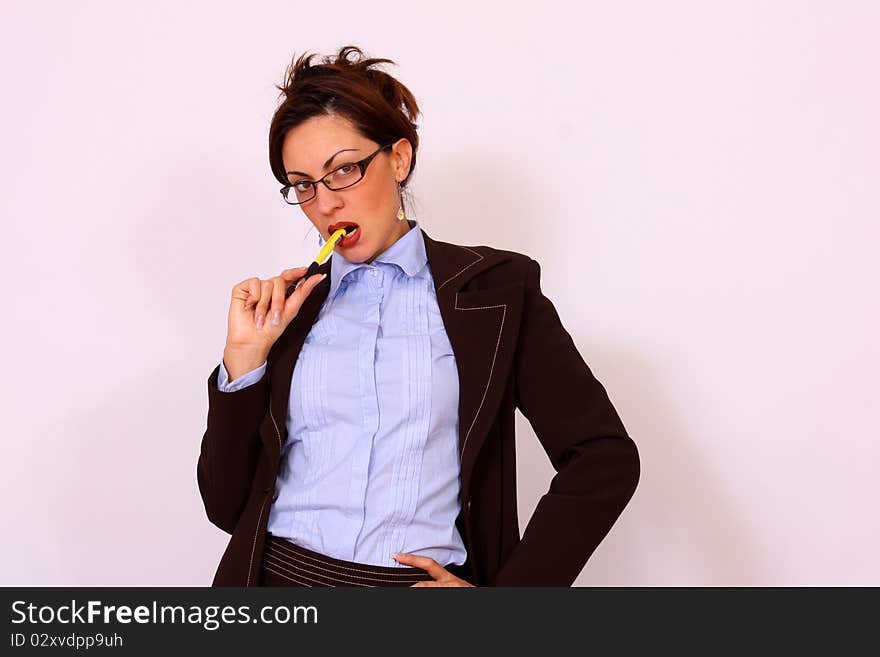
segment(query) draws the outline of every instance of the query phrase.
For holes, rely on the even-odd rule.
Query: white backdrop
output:
[[[268,168],[267,131],[284,68],[295,51],[331,52],[347,42],[399,64],[386,69],[410,87],[423,108],[413,216],[434,239],[520,250],[541,262],[543,287],[640,448],[642,477],[634,498],[581,573],[577,585],[780,585],[880,584],[878,350],[878,227],[880,6],[875,2],[606,2],[479,3],[345,2],[328,5],[292,2],[33,3],[4,1],[0,15],[2,273],[4,286],[1,585],[208,585],[228,537],[204,516],[194,473],[207,410],[206,378],[221,358],[230,287],[250,275],[265,277],[308,262],[317,250],[317,235],[300,211],[284,206]],[[554,473],[526,419],[517,416],[521,520],[523,527]]]

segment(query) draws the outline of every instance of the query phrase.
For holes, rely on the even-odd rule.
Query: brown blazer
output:
[[[485,246],[468,247],[434,240],[422,229],[441,316],[455,355],[459,377],[459,445],[461,472],[461,510],[456,521],[469,556],[455,574],[478,586],[570,586],[621,513],[636,489],[640,471],[638,452],[603,387],[581,357],[550,300],[540,290],[540,265],[526,255]],[[256,384],[228,394],[217,391],[218,365],[208,378],[209,409],[197,467],[198,484],[209,521],[232,535],[213,579],[213,586],[257,586],[270,506],[274,499],[281,448],[286,439],[287,404],[295,361],[330,287],[329,274],[311,293],[268,355],[266,376]],[[517,514],[514,420],[516,407],[528,419],[557,473],[537,506],[521,538]],[[329,273],[333,259],[328,259],[319,271]]]

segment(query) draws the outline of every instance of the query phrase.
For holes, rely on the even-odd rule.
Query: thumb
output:
[[[328,274],[315,274],[302,282],[290,296],[286,299],[283,312],[285,324],[293,320],[298,313],[302,305],[306,298],[312,291]]]

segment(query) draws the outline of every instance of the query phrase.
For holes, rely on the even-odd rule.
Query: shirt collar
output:
[[[398,265],[410,278],[420,272],[427,262],[427,258],[422,231],[415,220],[407,220],[411,229],[373,260],[379,262]],[[334,249],[331,254],[330,288],[328,294],[329,299],[334,298],[345,276],[352,271],[369,265],[365,263],[352,263]]]

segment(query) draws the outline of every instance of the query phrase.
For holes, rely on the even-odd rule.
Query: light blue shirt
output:
[[[287,419],[288,438],[282,450],[276,489],[279,493],[269,513],[268,531],[300,545],[338,559],[385,566],[402,566],[390,556],[395,551],[431,557],[443,566],[465,562],[466,550],[455,522],[459,512],[460,464],[458,454],[459,379],[454,355],[440,314],[422,233],[416,221],[409,220],[411,229],[370,264],[350,262],[333,250],[329,292],[303,345],[293,372]],[[266,363],[228,384],[228,374],[221,360],[217,389],[228,393],[257,382],[265,374]]]

